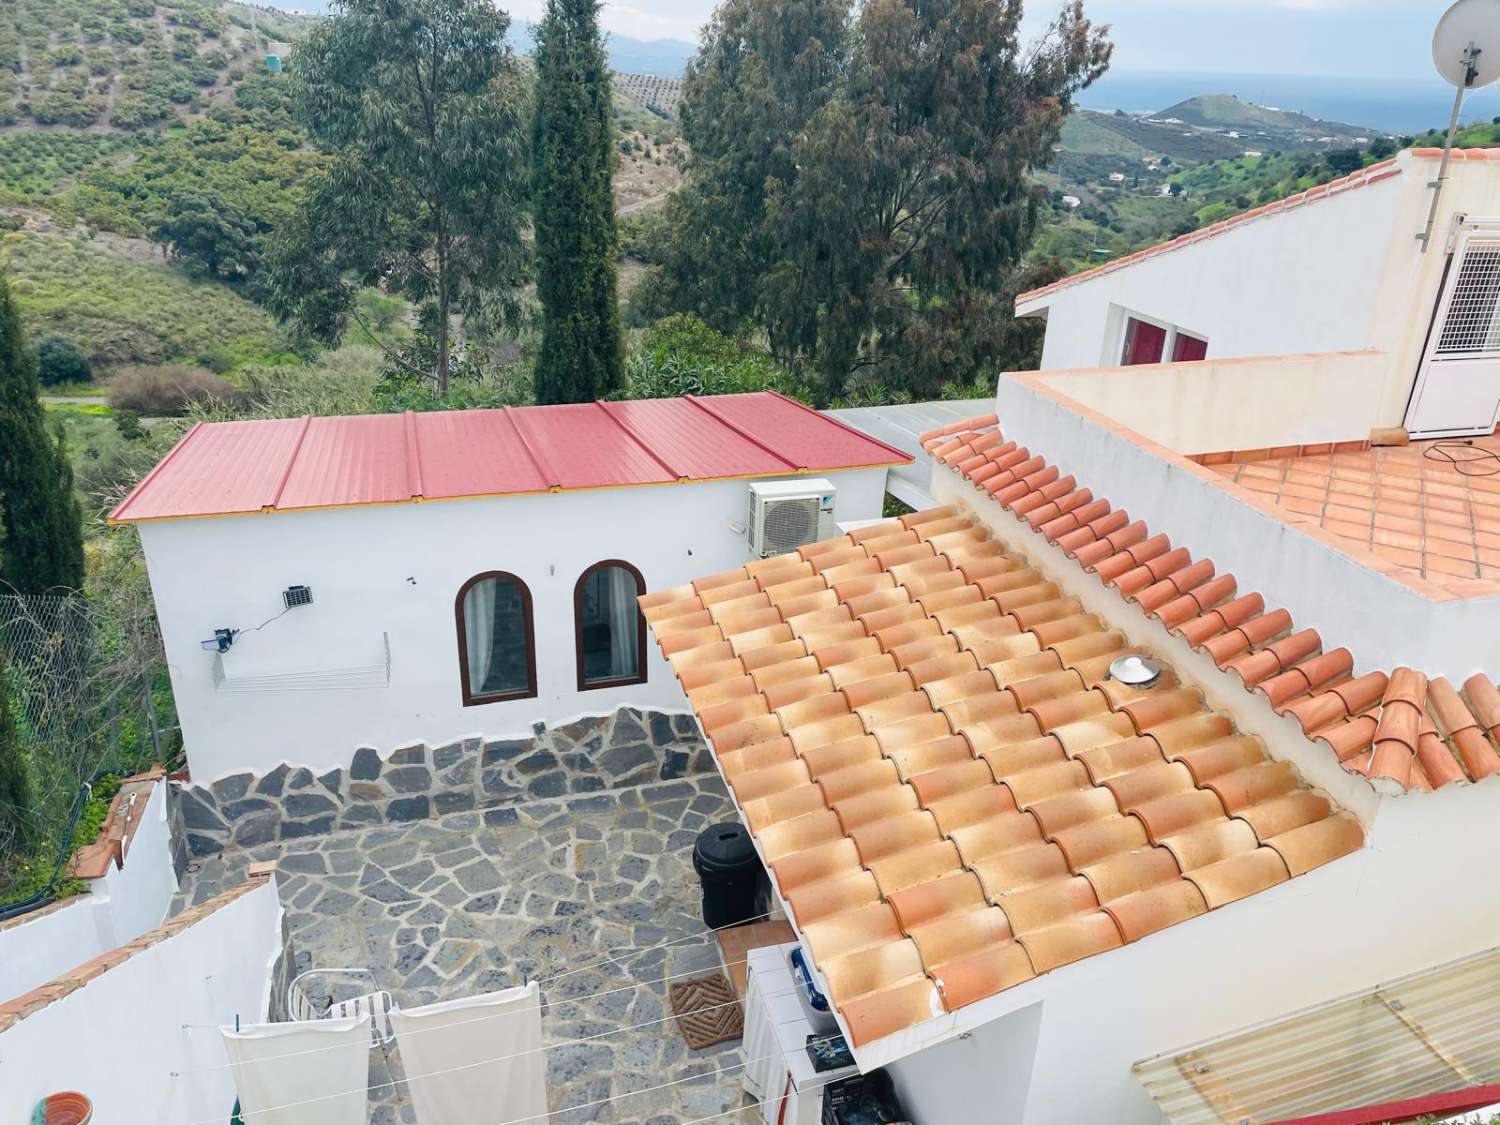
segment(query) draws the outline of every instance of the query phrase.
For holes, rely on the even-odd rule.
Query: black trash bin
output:
[[[769,898],[769,883],[747,829],[739,823],[728,822],[705,829],[694,843],[693,862],[702,886],[704,922],[712,930],[758,920],[765,915]]]

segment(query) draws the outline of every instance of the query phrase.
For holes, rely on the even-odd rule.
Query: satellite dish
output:
[[[1439,74],[1452,85],[1462,89],[1478,89],[1500,80],[1500,0],[1457,0],[1442,17],[1433,35],[1433,59]]]
[[[1500,0],[1457,0],[1441,18],[1433,36],[1433,59],[1439,74],[1457,89],[1437,179],[1432,183],[1433,194],[1426,228],[1418,236],[1424,254],[1429,250],[1456,135],[1460,122],[1465,92],[1489,85],[1500,78]]]

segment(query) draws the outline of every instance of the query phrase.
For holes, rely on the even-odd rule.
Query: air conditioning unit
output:
[[[808,544],[833,537],[837,534],[835,515],[836,488],[827,479],[813,479],[751,483],[748,528],[751,553],[758,559],[788,553]]]

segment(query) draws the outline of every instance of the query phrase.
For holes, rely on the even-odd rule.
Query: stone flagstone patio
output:
[[[689,779],[478,812],[468,811],[409,824],[383,825],[243,849],[197,861],[184,880],[178,907],[203,900],[242,880],[248,863],[277,859],[277,879],[300,969],[367,966],[402,1006],[413,1006],[541,980],[550,1103],[556,1125],[613,1122],[677,1125],[745,1104],[740,1085],[741,1045],[736,1041],[700,1052],[688,1051],[671,1018],[664,977],[718,970],[718,945],[701,920],[699,883],[690,863],[693,840],[705,826],[735,817],[718,776],[700,775]],[[371,1084],[372,1125],[415,1121],[408,1099],[394,1096],[380,1052],[372,1052]]]

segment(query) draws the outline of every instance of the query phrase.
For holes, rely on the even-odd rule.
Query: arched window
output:
[[[636,599],[645,592],[644,579],[636,568],[621,560],[607,560],[594,565],[584,572],[575,588],[575,619],[578,683],[579,691],[641,683],[646,681],[646,627]]]
[[[520,578],[505,572],[490,572],[473,577],[460,589],[455,606],[464,706],[470,706],[537,696],[532,602],[528,588]]]

